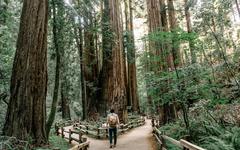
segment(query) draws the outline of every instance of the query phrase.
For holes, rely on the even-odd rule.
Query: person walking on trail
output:
[[[114,114],[114,109],[111,109],[110,112],[107,117],[107,124],[109,128],[109,134],[110,148],[116,147],[117,141],[117,128],[119,124],[119,118],[117,114],[115,112]],[[114,146],[113,143],[113,136],[114,138]]]

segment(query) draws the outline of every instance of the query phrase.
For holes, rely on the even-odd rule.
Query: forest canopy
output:
[[[235,150],[240,149],[240,82],[240,40],[240,9],[238,0],[125,0],[24,0],[20,1],[10,0],[0,0],[0,7],[0,135],[0,146],[7,136],[30,143],[31,147],[46,145],[50,142],[58,140],[54,135],[54,124],[59,121],[74,120],[99,122],[105,119],[110,109],[115,109],[122,123],[130,122],[129,115],[136,115],[149,116],[158,120],[160,124],[159,130],[176,139],[186,139],[193,143],[209,150]]]

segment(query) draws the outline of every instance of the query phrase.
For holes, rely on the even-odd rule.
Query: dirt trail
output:
[[[154,140],[152,134],[151,120],[146,120],[146,124],[140,127],[138,127],[122,135],[118,136],[118,138],[117,147],[112,149],[117,150],[156,150]],[[90,141],[90,145],[89,150],[109,150],[109,142],[107,139],[103,140],[94,139],[94,138],[87,137],[88,141]]]

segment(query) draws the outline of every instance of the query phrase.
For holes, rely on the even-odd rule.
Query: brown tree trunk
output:
[[[132,4],[132,0],[125,0],[125,10],[126,26],[127,36],[126,38],[127,42],[126,46],[127,50],[127,54],[128,76],[128,87],[128,97],[130,102],[127,103],[132,105],[132,110],[136,112],[140,112],[138,95],[137,92],[137,86],[136,67],[136,63],[135,50],[135,46],[133,28],[133,17]]]
[[[149,33],[154,34],[157,32],[162,31],[162,24],[160,6],[160,1],[158,0],[149,0],[147,1],[148,17],[149,29]],[[161,42],[154,40],[150,40],[149,43],[149,51],[154,57],[150,59],[154,59],[157,58],[157,60],[151,60],[155,63],[152,64],[155,65],[154,70],[151,71],[153,71],[156,73],[157,73],[161,70],[162,70],[164,63],[164,56],[162,48],[162,42]]]
[[[122,26],[120,18],[121,14],[120,7],[120,0],[104,0],[105,4],[103,18],[103,57],[103,66],[101,79],[103,84],[102,89],[102,97],[103,101],[107,102],[107,109],[114,108],[119,116],[120,120],[124,122],[126,120],[125,115],[126,117],[126,105],[127,101],[125,80],[124,69],[124,65],[125,65],[123,53],[122,34]]]
[[[184,0],[185,4],[185,14],[187,26],[187,29],[188,33],[192,33],[192,28],[190,15],[188,3],[189,0]],[[196,59],[196,54],[194,50],[194,45],[193,41],[190,40],[189,42],[189,46],[191,57],[191,62],[192,64],[196,63],[197,59],[196,61],[197,57]]]
[[[164,41],[163,45],[164,53],[163,51],[164,55],[163,53],[164,57],[164,60],[166,60],[166,63],[164,63],[163,68],[164,70],[168,70],[168,69],[172,70],[174,69],[173,58],[171,51],[171,49],[170,42],[168,41]],[[166,0],[160,0],[160,6],[161,10],[160,8],[161,16],[162,28],[163,32],[169,32],[168,22],[167,17],[167,7],[165,1]]]
[[[61,2],[56,4],[55,1],[56,0],[52,0],[52,4],[53,26],[53,40],[56,53],[56,59],[55,78],[55,82],[53,94],[53,98],[50,113],[47,121],[46,128],[47,135],[49,135],[51,128],[52,125],[54,121],[57,107],[58,95],[59,91],[60,73],[61,54],[62,50],[63,52],[63,48],[62,37],[63,39],[62,26],[60,22],[59,22],[61,18],[56,18],[59,17],[63,17],[63,11],[62,9],[61,9],[63,6],[63,1],[61,4]],[[57,9],[58,9],[62,10],[62,11],[58,11],[58,14],[56,10]]]
[[[48,4],[48,0],[24,0],[21,18],[20,28],[18,37],[17,46],[16,52],[14,60],[11,80],[10,99],[6,116],[6,121],[3,130],[3,134],[9,136],[14,136],[20,139],[25,140],[32,138],[34,143],[37,145],[46,144],[47,142],[47,137],[45,129],[46,119],[46,104],[47,82],[47,38]]]
[[[69,89],[71,88],[69,82],[68,72],[69,72],[68,68],[68,64],[67,60],[69,60],[69,54],[65,51],[69,48],[65,48],[65,49],[66,50],[62,51],[61,56],[62,61],[61,64],[61,87],[60,91],[61,99],[61,107],[62,115],[62,119],[69,120],[71,120],[70,108],[70,104],[71,102],[69,98]]]
[[[84,77],[86,84],[86,93],[87,113],[89,118],[93,118],[95,117],[95,113],[97,113],[97,109],[96,107],[97,103],[96,98],[96,89],[95,89],[97,77],[98,70],[96,61],[97,63],[96,51],[94,43],[94,35],[91,31],[91,30],[93,27],[93,20],[91,15],[89,18],[88,27],[85,31],[85,35],[84,39],[85,43],[84,52]]]
[[[87,103],[86,94],[86,90],[84,75],[84,69],[83,52],[83,33],[81,25],[77,25],[79,26],[75,26],[74,30],[75,34],[75,38],[77,45],[78,48],[79,62],[81,75],[80,76],[81,91],[82,105],[83,113],[82,118],[83,120],[87,119]],[[81,20],[79,18],[79,24],[81,24]],[[78,6],[80,2],[78,0]]]
[[[177,20],[176,18],[174,5],[173,0],[168,0],[168,11],[169,21],[171,32],[174,33],[178,26]],[[177,41],[173,39],[172,42],[172,53],[174,61],[174,62],[176,66],[177,67],[182,65],[181,55],[180,52],[179,45],[178,41]]]
[[[150,54],[158,57],[159,57],[161,61],[157,62],[157,63],[152,60],[151,61],[148,68],[148,71],[153,71],[156,75],[160,73],[161,71],[165,71],[167,72],[169,68],[172,69],[174,68],[173,55],[172,50],[177,51],[178,49],[171,45],[170,46],[171,42],[169,41],[165,41],[163,40],[159,42],[159,41],[150,40],[149,42]],[[149,26],[149,32],[154,34],[156,32],[167,32],[169,31],[167,17],[166,9],[166,5],[164,0],[149,0],[147,3],[148,10]],[[164,125],[166,123],[171,119],[175,119],[175,114],[172,110],[172,106],[173,107],[170,103],[165,103],[167,104],[162,104],[163,106],[158,108],[161,113],[159,117]],[[148,95],[148,101],[149,105],[153,106],[151,95]],[[169,17],[174,20],[175,15],[174,10],[172,13],[172,10],[170,14],[169,12]],[[173,26],[175,30],[176,24],[171,21],[173,20],[170,20],[171,30]],[[168,89],[169,88],[165,87],[161,89],[164,91]],[[168,81],[162,81],[165,82],[167,87],[169,83]],[[149,88],[149,83],[145,83],[147,84],[147,88]],[[175,41],[171,43],[176,43]],[[179,57],[180,59],[180,54]]]
[[[61,91],[61,106],[62,114],[62,118],[66,120],[71,120],[70,106],[70,102],[68,90],[70,88],[69,86],[69,82],[65,73],[63,71],[62,74],[63,78],[62,76]],[[65,68],[64,70],[66,71]]]
[[[99,87],[101,88],[100,96],[101,98],[98,105],[98,112],[103,115],[105,115],[107,111],[107,103],[109,98],[108,95],[108,87],[112,86],[111,85],[109,82],[112,73],[113,67],[111,63],[112,63],[112,42],[113,44],[112,37],[112,33],[110,23],[110,7],[109,0],[103,0],[103,4],[102,23],[102,46],[103,56],[102,69],[100,73],[99,83]]]

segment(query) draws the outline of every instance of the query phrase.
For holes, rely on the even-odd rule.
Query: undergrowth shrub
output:
[[[227,125],[229,126],[223,125],[221,124],[212,118],[208,116],[207,118],[205,113],[204,115],[199,115],[199,117],[195,118],[190,118],[190,127],[188,132],[186,129],[183,120],[179,120],[174,123],[171,123],[164,126],[159,129],[165,134],[175,139],[179,140],[186,137],[190,137],[190,142],[191,142],[195,144],[208,150],[240,150],[240,128],[236,126],[232,125]],[[168,149],[171,150],[175,150],[177,146],[170,145],[172,144],[167,143]]]

